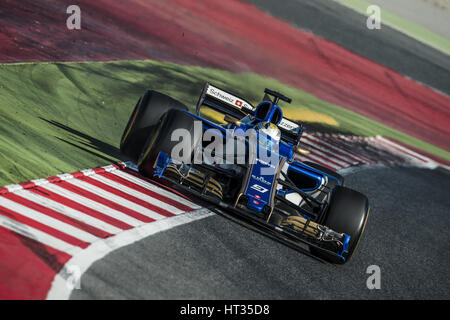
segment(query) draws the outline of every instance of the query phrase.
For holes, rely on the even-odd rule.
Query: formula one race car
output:
[[[365,227],[369,211],[368,199],[362,194],[343,186],[345,180],[338,173],[314,163],[299,160],[300,155],[306,155],[308,151],[300,147],[300,141],[304,128],[300,123],[286,119],[278,104],[280,100],[290,103],[291,99],[277,92],[265,88],[264,100],[255,107],[245,100],[231,93],[206,83],[196,106],[196,112],[192,114],[184,104],[166,95],[150,90],[140,98],[128,122],[121,140],[121,152],[137,163],[140,174],[189,192],[211,203],[230,216],[292,247],[325,261],[340,264],[347,262],[354,252]]]

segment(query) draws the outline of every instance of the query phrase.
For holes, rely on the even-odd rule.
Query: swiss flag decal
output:
[[[235,105],[239,107],[242,107],[242,103],[243,105],[242,101],[238,100],[236,100]]]

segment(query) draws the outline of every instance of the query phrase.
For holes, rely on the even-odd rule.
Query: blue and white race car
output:
[[[347,262],[353,254],[364,231],[369,212],[369,203],[367,197],[358,192],[343,186],[345,180],[338,173],[314,163],[299,160],[299,156],[309,153],[299,145],[304,128],[300,123],[285,118],[279,104],[279,100],[290,103],[291,99],[275,91],[266,89],[263,101],[256,106],[227,91],[206,83],[198,101],[195,112],[191,112],[184,104],[164,94],[150,90],[141,97],[133,111],[121,139],[121,152],[137,164],[141,174],[189,192],[211,203],[224,214],[259,230],[271,237],[321,260],[341,264]]]

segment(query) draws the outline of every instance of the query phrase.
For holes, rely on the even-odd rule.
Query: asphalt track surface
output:
[[[448,276],[448,266],[450,262],[450,224],[448,191],[450,187],[450,175],[447,171],[409,168],[375,168],[347,175],[346,185],[366,193],[371,202],[371,211],[365,233],[359,246],[358,251],[349,263],[343,266],[335,266],[324,264],[244,227],[221,216],[213,216],[160,233],[118,250],[93,264],[81,278],[81,289],[72,291],[71,299],[434,299],[449,299],[450,280]],[[381,270],[381,290],[370,290],[366,287],[367,269],[371,265],[378,265]]]

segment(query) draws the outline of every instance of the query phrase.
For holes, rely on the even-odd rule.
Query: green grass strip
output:
[[[117,61],[113,62],[0,64],[0,186],[77,170],[99,166],[125,160],[120,154],[118,146],[124,128],[135,103],[145,90],[151,88],[168,94],[191,107],[195,105],[203,85],[207,81],[235,92],[254,102],[259,102],[266,87],[278,90],[293,98],[293,104],[287,107],[316,111],[331,116],[339,122],[339,127],[330,129],[360,135],[381,135],[393,138],[449,160],[450,153],[343,108],[320,100],[309,94],[281,83],[274,79],[266,78],[250,73],[238,74],[212,69],[151,61]]]
[[[423,43],[447,54],[450,55],[450,41],[443,37],[423,27],[404,19],[381,8],[381,18],[382,23],[395,29]],[[367,8],[371,5],[370,1],[360,0],[334,0],[344,5],[351,8],[358,12],[368,16],[367,12]]]

